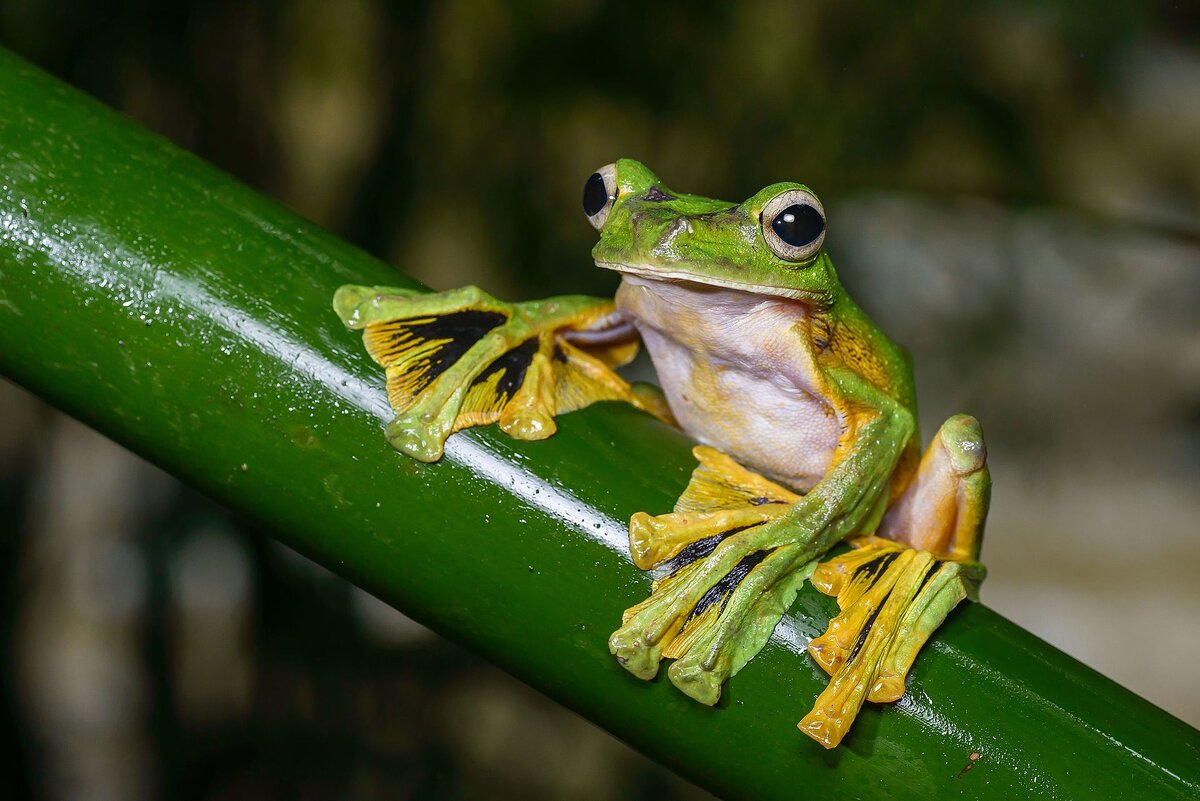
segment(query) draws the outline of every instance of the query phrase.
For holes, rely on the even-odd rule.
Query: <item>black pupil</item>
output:
[[[825,222],[821,214],[815,207],[805,204],[795,204],[785,209],[775,217],[771,224],[772,228],[782,241],[794,247],[804,247],[813,243],[824,232]]]
[[[592,174],[585,184],[583,192],[582,204],[586,215],[592,217],[602,211],[608,202],[608,192],[602,175],[598,172]]]

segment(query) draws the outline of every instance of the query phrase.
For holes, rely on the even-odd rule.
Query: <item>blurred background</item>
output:
[[[984,557],[992,571],[982,595],[996,609],[1194,725],[1200,724],[1200,581],[1200,10],[1192,4],[1116,0],[1097,4],[912,1],[890,15],[849,2],[678,2],[622,5],[579,0],[413,3],[377,0],[172,3],[0,0],[0,43],[439,290],[472,282],[508,299],[613,290],[615,276],[589,267],[593,234],[578,206],[583,179],[616,156],[639,157],[678,190],[740,200],[775,180],[804,180],[822,196],[830,216],[829,249],[845,283],[888,333],[914,351],[926,435],[953,411],[977,414],[988,436],[995,489]],[[436,798],[695,799],[709,797],[518,683],[247,527],[240,520],[9,383],[0,383],[0,733],[4,796],[49,799]]]

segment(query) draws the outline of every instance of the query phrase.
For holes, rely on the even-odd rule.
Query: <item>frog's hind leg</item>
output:
[[[474,287],[427,294],[385,287],[344,286],[335,293],[334,309],[349,327],[363,330],[364,343],[371,357],[385,368],[389,401],[397,415],[386,430],[392,446],[422,461],[434,461],[441,457],[446,437],[462,428],[498,422],[501,429],[517,439],[542,439],[555,432],[554,416],[600,400],[619,399],[641,406],[628,384],[613,371],[631,359],[637,350],[636,332],[616,315],[610,300],[572,296],[522,303],[505,303]]]
[[[955,415],[945,422],[923,456],[915,479],[885,515],[878,530],[879,535],[921,550],[930,551],[941,558],[963,561],[977,560],[981,548],[984,524],[990,499],[990,477],[986,462],[986,449],[979,423],[970,415]]]
[[[693,451],[700,463],[672,513],[653,517],[639,512],[630,520],[631,550],[636,566],[658,572],[650,598],[624,612],[623,624],[610,638],[610,650],[625,668],[642,679],[653,678],[663,658],[676,659],[667,675],[678,688],[698,701],[711,705],[718,700],[723,682],[739,670],[763,646],[810,571],[800,561],[800,548],[791,546],[742,553],[731,540],[785,514],[799,496],[746,469],[714,449],[702,445]],[[724,569],[712,570],[713,561],[724,561]]]
[[[915,479],[885,515],[875,536],[855,540],[851,551],[818,566],[812,583],[824,593],[836,596],[841,613],[831,620],[826,633],[810,642],[810,654],[833,678],[799,728],[830,748],[840,741],[864,701],[885,702],[898,700],[904,692],[906,676],[922,646],[962,598],[974,595],[985,571],[977,561],[990,491],[983,438],[976,420],[960,414],[947,420],[923,456]]]

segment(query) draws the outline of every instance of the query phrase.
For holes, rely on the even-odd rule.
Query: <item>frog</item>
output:
[[[629,520],[630,560],[653,578],[650,596],[625,610],[607,645],[617,663],[638,679],[653,680],[666,660],[668,681],[701,704],[716,705],[726,683],[762,649],[806,582],[836,599],[837,612],[807,646],[808,655],[831,678],[797,728],[827,749],[841,744],[864,704],[898,702],[919,652],[960,601],[976,597],[985,572],[979,558],[991,487],[982,429],[974,416],[950,416],[922,450],[911,357],[872,321],[841,284],[825,246],[828,217],[816,193],[800,182],[773,183],[739,203],[676,192],[636,159],[618,159],[589,175],[582,192],[583,213],[599,236],[591,254],[596,266],[621,277],[614,299],[570,296],[506,303],[473,286],[433,293],[386,287],[345,285],[335,292],[333,308],[348,328],[361,330],[367,351],[385,371],[388,397],[397,416],[385,427],[388,443],[424,463],[441,459],[447,437],[465,428],[494,424],[517,440],[541,440],[556,433],[555,417],[601,401],[625,401],[695,439],[696,467],[672,511],[638,511]],[[660,384],[628,383],[619,372],[643,344]]]

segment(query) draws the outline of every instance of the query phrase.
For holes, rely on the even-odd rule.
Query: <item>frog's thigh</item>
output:
[[[884,516],[877,533],[881,536],[942,557],[958,560],[975,560],[978,556],[990,493],[990,479],[986,462],[986,451],[981,429],[977,420],[969,415],[955,415],[944,423],[922,457],[915,479]]]

